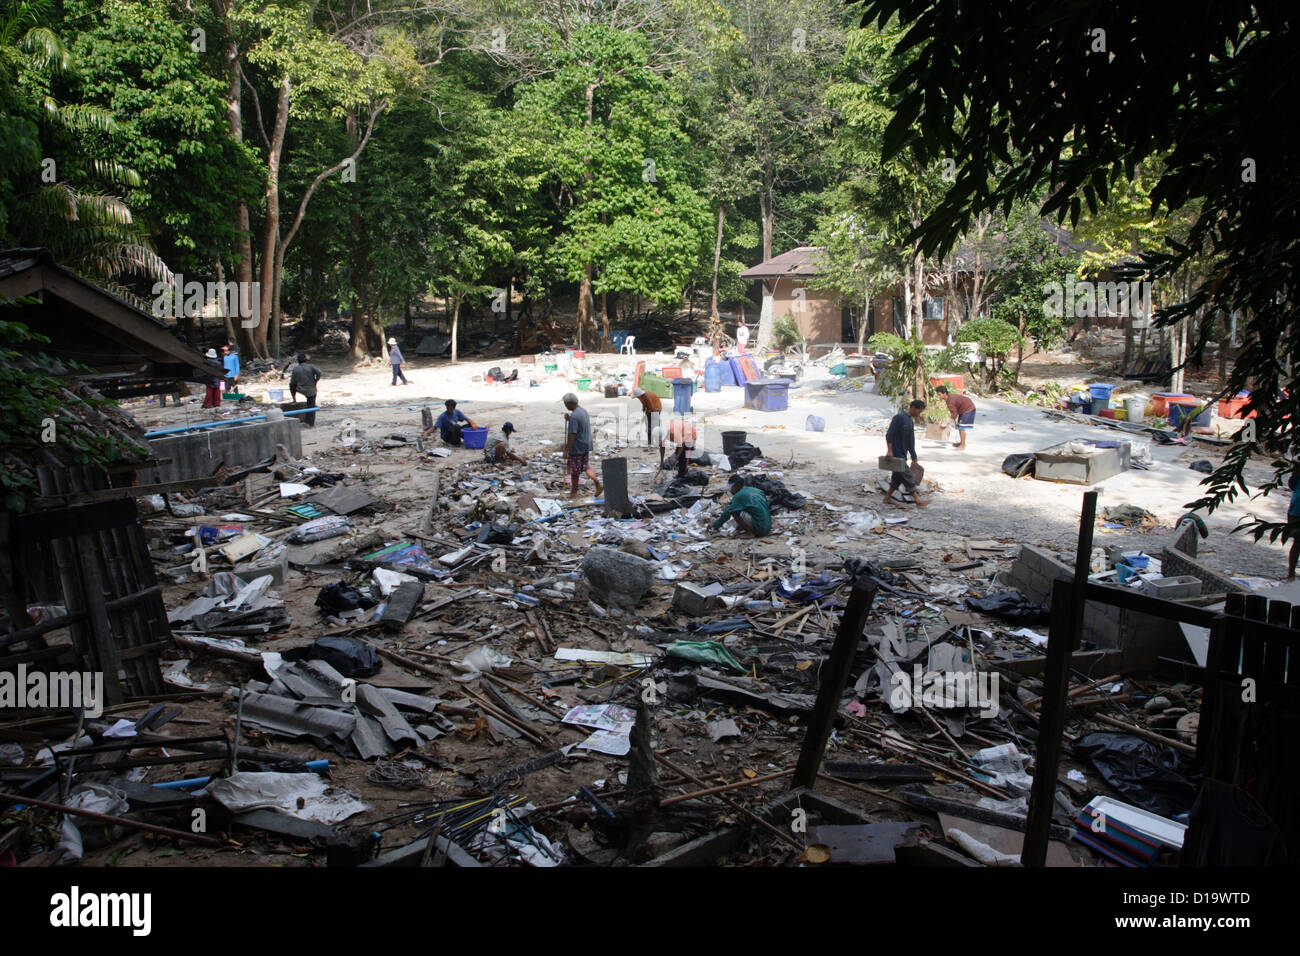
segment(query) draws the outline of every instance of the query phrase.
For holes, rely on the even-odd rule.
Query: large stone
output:
[[[633,609],[655,582],[656,563],[611,548],[596,546],[590,549],[582,560],[581,569],[592,593],[603,604],[627,610]]]

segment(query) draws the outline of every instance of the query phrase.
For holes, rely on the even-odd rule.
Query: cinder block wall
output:
[[[229,468],[236,468],[255,464],[275,455],[276,444],[283,444],[296,459],[302,455],[301,423],[294,418],[286,417],[278,421],[264,421],[162,436],[148,440],[154,456],[172,461],[155,469],[147,483],[157,483],[182,480],[210,475],[222,464]]]
[[[1089,601],[1084,607],[1083,638],[1101,647],[1123,651],[1124,670],[1141,670],[1153,667],[1158,656],[1175,654],[1184,642],[1177,623],[1111,606]],[[1073,580],[1074,570],[1043,550],[1030,545],[1023,545],[1010,573],[1010,584],[1035,602],[1050,606],[1052,587],[1056,580]]]
[[[1195,577],[1202,582],[1203,593],[1210,594],[1219,593],[1244,592],[1246,588],[1222,574],[1211,569],[1180,550],[1167,548],[1161,553],[1162,573],[1167,576],[1178,576],[1187,575]]]

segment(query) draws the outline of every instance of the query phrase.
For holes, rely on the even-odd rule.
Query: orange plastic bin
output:
[[[937,387],[941,385],[945,385],[951,390],[958,392],[964,392],[964,376],[960,375],[946,375],[942,376],[930,376],[930,383],[932,387]]]

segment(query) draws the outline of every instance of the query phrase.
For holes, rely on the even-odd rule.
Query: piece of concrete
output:
[[[675,586],[672,603],[672,607],[692,616],[702,616],[720,608],[722,604],[720,598],[723,588],[721,584],[714,584],[705,586],[681,582]]]
[[[204,429],[150,439],[149,444],[155,459],[171,459],[166,463],[136,475],[142,484],[177,481],[211,475],[220,464],[231,469],[257,464],[275,456],[277,445],[283,444],[296,459],[302,455],[301,422],[291,417],[276,421],[263,421]]]
[[[1177,576],[1167,576],[1145,582],[1145,588],[1150,595],[1157,598],[1168,600],[1180,600],[1201,595],[1203,588],[1202,582],[1196,577],[1189,575],[1179,575]]]
[[[1162,573],[1167,577],[1192,576],[1201,581],[1204,593],[1210,594],[1221,593],[1244,592],[1248,590],[1245,586],[1222,574],[1182,552],[1167,548],[1160,555]]]
[[[581,570],[592,593],[604,604],[626,610],[634,608],[655,581],[656,564],[612,548],[599,546],[591,548],[583,558]]]

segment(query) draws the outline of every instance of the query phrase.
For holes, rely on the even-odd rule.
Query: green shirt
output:
[[[772,531],[771,513],[766,495],[759,489],[747,486],[736,492],[725,510],[712,525],[713,529],[717,530],[733,515],[740,512],[747,512],[753,520],[754,530],[757,535],[767,535]]]

